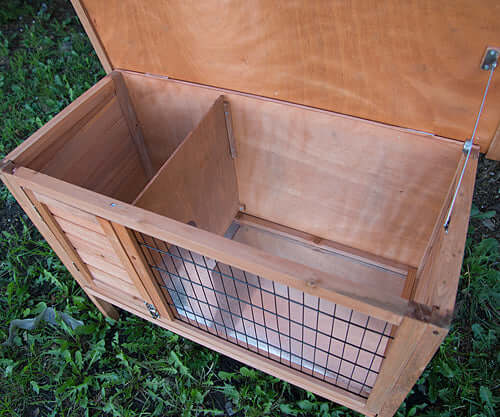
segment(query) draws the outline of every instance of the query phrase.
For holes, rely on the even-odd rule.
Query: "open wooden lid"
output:
[[[480,70],[481,59],[488,46],[500,46],[500,2],[496,0],[421,0],[417,1],[375,0],[334,1],[330,0],[276,2],[263,0],[248,1],[124,0],[72,0],[75,7],[106,69],[123,69],[166,76],[177,79],[279,99],[462,140],[470,138],[489,72]],[[482,151],[487,151],[500,122],[500,74],[495,74],[476,139]]]

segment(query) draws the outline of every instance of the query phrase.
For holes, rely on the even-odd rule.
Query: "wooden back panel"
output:
[[[417,267],[423,254],[462,153],[458,142],[442,140],[323,111],[313,110],[243,95],[223,92],[231,105],[237,154],[235,159],[239,198],[247,213],[276,223],[409,265]],[[151,76],[125,73],[125,80],[144,132],[145,141],[155,167],[202,118],[206,109],[221,94],[220,90],[192,85]]]
[[[224,2],[209,0],[194,2],[184,1],[82,0],[86,15],[80,10],[83,19],[88,17],[112,67],[153,74],[260,95],[335,111],[398,126],[421,130],[461,140],[470,136],[488,73],[479,69],[480,60],[487,46],[500,46],[500,3],[496,0],[459,0],[381,1],[373,0],[335,1],[239,1]],[[491,93],[478,132],[478,142],[483,152],[487,149],[500,120],[500,80],[497,75],[493,81]]]

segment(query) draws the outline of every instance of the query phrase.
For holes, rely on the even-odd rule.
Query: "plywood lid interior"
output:
[[[88,19],[87,30],[95,30],[94,46],[102,45],[102,56],[109,61],[111,68],[163,75],[177,79],[249,93],[333,111],[460,140],[470,137],[488,73],[478,68],[486,46],[500,46],[500,3],[496,0],[485,0],[479,3],[473,0],[423,0],[416,2],[357,0],[351,2],[331,1],[294,1],[280,2],[235,0],[230,2],[208,0],[197,2],[152,0],[148,1],[120,0],[72,0],[82,20]],[[487,149],[500,121],[500,76],[496,75],[476,138],[483,151]]]

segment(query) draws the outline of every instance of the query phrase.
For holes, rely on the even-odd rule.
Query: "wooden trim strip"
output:
[[[366,401],[362,398],[325,382],[319,380],[299,371],[278,363],[230,342],[214,337],[214,335],[201,330],[179,320],[168,321],[161,318],[157,320],[153,319],[144,312],[137,310],[130,306],[122,303],[120,300],[99,294],[90,289],[90,291],[123,309],[175,333],[227,356],[281,379],[306,390],[311,391],[327,399],[350,408],[367,416],[374,417],[375,413],[371,412],[366,406]]]
[[[48,207],[44,204],[39,202],[31,191],[25,188],[25,193],[31,201],[41,217],[54,234],[79,271],[83,277],[86,285],[92,285],[93,280],[91,275],[87,268],[86,264],[83,262],[73,246],[66,236],[64,232],[51,213]]]
[[[93,47],[96,52],[101,63],[106,73],[109,74],[113,69],[112,64],[96,31],[93,25],[88,16],[87,12],[82,4],[81,0],[70,0],[78,16],[80,21],[86,32],[91,42]]]
[[[367,406],[372,412],[377,413],[387,399],[408,362],[413,354],[425,331],[427,325],[424,323],[405,318],[395,333],[395,336],[388,348],[387,352],[374,386],[367,401]]]
[[[188,249],[255,274],[293,287],[310,294],[325,298],[337,303],[393,324],[400,324],[403,317],[414,317],[421,320],[441,322],[439,315],[430,316],[426,307],[410,303],[401,297],[388,295],[375,286],[356,287],[349,280],[325,273],[285,259],[270,255],[263,251],[250,247],[156,214],[110,198],[23,167],[18,167],[15,171],[14,178],[24,185],[75,207],[94,213],[99,216],[165,241]]]
[[[491,141],[486,154],[486,158],[498,161],[500,161],[500,125],[499,125]]]
[[[130,238],[129,231],[122,226],[114,224],[104,218],[99,218],[99,222],[105,231],[116,253],[120,258],[129,275],[144,301],[155,306],[160,315],[165,316],[171,320],[172,315],[167,305],[161,297],[162,292],[159,288],[154,286],[155,281],[148,268],[144,266],[144,262],[140,253],[136,251],[132,239]]]
[[[297,230],[260,218],[241,212],[235,216],[235,221],[240,224],[258,228],[267,231],[302,242],[308,245],[315,246],[319,248],[339,254],[389,270],[402,275],[406,275],[410,266],[399,263],[395,261],[354,248]]]
[[[120,72],[113,71],[110,75],[114,83],[116,93],[122,112],[124,118],[126,122],[132,139],[135,145],[137,150],[148,181],[153,177],[154,172],[150,156],[145,143],[141,127],[138,121],[132,102],[128,93],[128,90],[124,81],[123,76]]]
[[[163,297],[163,292],[159,286],[148,265],[141,250],[138,245],[134,235],[132,231],[117,223],[113,223],[112,226],[118,239],[122,245],[126,255],[128,256],[135,270],[140,281],[149,297],[150,301],[156,308],[160,315],[160,316],[165,317],[169,320],[173,320],[174,316],[170,309],[167,302]]]
[[[75,266],[72,260],[67,253],[52,231],[39,214],[25,192],[13,178],[8,178],[4,175],[0,175],[3,182],[48,243],[61,260],[71,274],[82,288],[89,298],[103,315],[112,319],[117,320],[119,316],[117,310],[108,302],[89,293],[88,288],[85,284],[87,280]]]
[[[401,404],[417,381],[420,376],[440,346],[447,334],[447,330],[436,327],[432,325],[425,325],[425,329],[419,341],[405,365],[404,368],[400,370],[398,379],[394,383],[391,390],[386,392],[385,400],[382,404],[378,412],[377,417],[391,417],[395,415]]]

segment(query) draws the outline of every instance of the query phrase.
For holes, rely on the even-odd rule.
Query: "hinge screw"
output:
[[[489,70],[489,65],[486,64],[482,67],[486,70]]]
[[[495,56],[496,55],[496,51],[495,50],[491,50],[490,53],[490,55]]]

